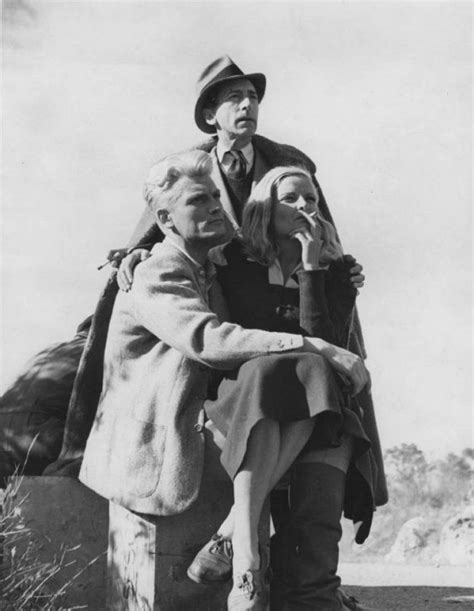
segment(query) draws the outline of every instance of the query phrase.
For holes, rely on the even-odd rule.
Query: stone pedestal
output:
[[[204,543],[209,540],[225,517],[232,504],[232,489],[230,484],[219,482],[218,486],[203,484],[199,498],[188,511],[175,516],[160,517],[137,515],[117,505],[110,504],[110,521],[108,558],[107,611],[141,611],[147,609],[158,611],[218,611],[226,609],[226,600],[231,582],[210,586],[196,584],[187,577],[186,571],[194,556]]]
[[[186,575],[187,568],[200,548],[212,537],[226,516],[233,503],[232,484],[220,466],[217,454],[207,456],[199,497],[190,509],[176,516],[160,517],[139,515],[112,503],[110,505],[107,594],[107,611],[225,611],[227,598],[232,582],[208,586],[194,583]],[[265,505],[260,528],[260,542],[268,564],[269,552],[269,506]]]

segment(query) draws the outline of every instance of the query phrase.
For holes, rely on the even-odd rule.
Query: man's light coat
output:
[[[104,361],[104,382],[96,417],[86,446],[80,477],[81,481],[101,495],[137,512],[158,515],[170,515],[185,511],[196,498],[199,491],[204,459],[203,405],[207,395],[208,378],[211,369],[233,369],[249,359],[298,348],[303,344],[302,336],[246,329],[225,321],[226,310],[217,284],[210,273],[193,261],[166,239],[154,247],[152,256],[136,269],[133,286],[130,292],[118,294],[110,323]]]

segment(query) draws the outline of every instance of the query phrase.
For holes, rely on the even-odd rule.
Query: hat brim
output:
[[[209,124],[204,120],[203,112],[209,98],[213,94],[214,90],[223,84],[233,81],[245,79],[249,80],[254,86],[257,93],[258,101],[260,103],[264,95],[266,87],[266,78],[264,74],[260,73],[251,73],[226,77],[213,82],[202,90],[196,103],[194,117],[195,115],[195,121],[200,130],[211,135],[216,132],[215,126]]]

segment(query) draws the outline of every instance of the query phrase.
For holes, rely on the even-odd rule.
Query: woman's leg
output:
[[[279,425],[276,421],[265,419],[257,423],[250,434],[247,444],[247,450],[240,468],[234,479],[233,534],[233,544],[234,556],[233,563],[234,573],[244,572],[249,569],[259,569],[258,540],[258,525],[263,506],[267,493],[268,482],[271,478],[278,460],[280,449],[280,430]]]
[[[259,568],[258,543],[258,526],[263,505],[267,496],[292,464],[311,435],[314,425],[314,420],[305,420],[283,424],[266,419],[259,422],[253,429],[248,440],[246,453],[242,465],[234,479],[234,505],[228,517],[219,529],[219,533],[228,538],[234,538],[234,566],[236,571]],[[262,451],[266,453],[262,461]]]
[[[314,419],[305,420],[282,424],[280,426],[281,441],[279,458],[274,472],[268,488],[267,494],[269,494],[278,483],[292,465],[309,439],[313,431],[314,425]]]

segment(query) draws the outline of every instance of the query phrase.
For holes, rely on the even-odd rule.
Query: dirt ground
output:
[[[470,609],[474,610],[474,585],[473,566],[450,566],[391,564],[380,561],[368,563],[341,563],[339,569],[344,591],[358,599],[363,607],[375,611],[452,611]]]
[[[387,563],[381,558],[376,561],[366,562],[340,562],[338,572],[344,585],[367,586],[424,586],[470,588],[474,588],[474,567],[467,565],[436,565],[404,564]]]
[[[347,595],[353,596],[366,608],[371,611],[450,611],[474,609],[474,590],[470,588],[419,586],[390,586],[370,587],[348,586],[343,588]]]

